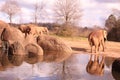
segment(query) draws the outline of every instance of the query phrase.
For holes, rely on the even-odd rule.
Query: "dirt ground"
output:
[[[78,54],[78,53],[81,54],[79,53],[91,54],[90,52],[90,46],[88,42],[87,38],[61,38],[69,45],[70,45],[73,51],[73,53]],[[105,52],[102,52],[102,46],[100,49],[99,53],[97,53],[98,54],[104,55],[110,57],[116,57],[116,58],[120,57],[120,42],[107,41],[106,44]],[[97,54],[96,53],[95,53],[91,53],[93,54]],[[93,49],[94,51],[94,48]]]

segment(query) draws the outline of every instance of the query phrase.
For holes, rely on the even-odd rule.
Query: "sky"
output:
[[[114,9],[118,9],[119,11],[120,4],[120,0],[80,0],[80,4],[82,11],[82,16],[80,22],[79,20],[79,25],[83,27],[94,27],[92,26],[97,25],[103,27],[104,27],[105,21],[111,13],[112,15],[113,13],[112,9],[113,10]],[[22,10],[22,14],[18,16],[22,16],[20,17],[15,17],[13,20],[13,22],[17,23],[22,22],[22,23],[27,22],[32,22],[33,19],[31,18],[31,14],[33,11],[33,3],[35,3],[35,0],[20,0],[20,2],[19,3]],[[53,13],[52,9],[51,9],[54,5],[55,0],[44,0],[46,3],[47,13],[50,15],[46,16],[48,18],[44,20],[40,20],[40,21],[45,22],[52,22],[50,23],[54,22]],[[9,22],[8,17],[8,16],[0,12],[0,19],[4,21]],[[3,5],[6,0],[0,0],[0,6]]]

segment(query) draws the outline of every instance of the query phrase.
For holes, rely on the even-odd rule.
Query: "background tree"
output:
[[[116,23],[116,27],[119,27],[120,29],[120,19],[119,17]]]
[[[54,9],[55,13],[56,16],[54,16],[58,19],[56,20],[59,21],[60,23],[71,24],[75,24],[73,23],[78,22],[79,19],[80,21],[81,15],[80,3],[79,0],[56,0],[55,5],[55,11]]]
[[[14,16],[21,11],[20,7],[17,1],[15,0],[8,0],[2,5],[1,10],[1,12],[3,12],[7,14],[9,18],[10,23],[11,25],[12,21],[13,16]]]
[[[41,19],[45,17],[46,13],[46,5],[44,1],[40,1],[36,0],[36,3],[32,6],[34,7],[33,18],[35,24],[37,24],[39,19]]]
[[[54,12],[55,18],[57,23],[62,24],[61,26],[56,33],[57,35],[64,36],[77,36],[78,34],[78,28],[76,26],[79,21],[80,21],[81,16],[82,12],[81,14],[82,9],[81,11],[80,6],[81,8],[80,4],[80,0],[55,0],[54,8]]]
[[[105,25],[108,29],[108,37],[107,35],[108,40],[113,41],[120,41],[120,18],[116,19],[116,17],[114,15],[110,15],[106,21]]]
[[[115,16],[111,14],[108,18],[105,23],[105,25],[108,29],[109,32],[113,27],[116,27],[116,17]]]

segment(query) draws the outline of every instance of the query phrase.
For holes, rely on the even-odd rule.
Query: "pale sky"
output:
[[[95,25],[98,25],[104,27],[104,23],[108,16],[113,13],[112,10],[112,9],[116,9],[120,10],[119,8],[120,6],[120,0],[79,0],[82,2],[80,3],[81,7],[82,11],[83,9],[81,21],[79,23],[80,25],[84,27],[84,26],[91,27]],[[32,22],[31,14],[33,10],[33,7],[32,6],[35,1],[36,0],[20,0],[20,3],[19,1],[22,11],[21,17],[22,15],[21,21],[24,22]],[[46,6],[48,15],[47,17],[46,15],[47,19],[41,21],[46,22],[54,22],[53,13],[52,15],[53,11],[51,9],[54,5],[54,1],[56,0],[43,0],[46,2],[47,8]],[[9,22],[7,15],[6,15],[2,13],[0,13],[0,19],[5,21],[8,22]],[[13,21],[13,22],[18,23],[20,22],[20,18],[19,17],[15,17]],[[3,2],[7,0],[0,0],[0,6],[5,3]]]

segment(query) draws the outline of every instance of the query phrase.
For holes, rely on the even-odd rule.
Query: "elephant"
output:
[[[111,73],[112,71],[112,75],[115,79],[116,80],[120,80],[120,58],[118,58],[114,60],[112,64],[112,68]]]
[[[1,53],[14,54],[20,54],[24,53],[23,43],[22,45],[24,38],[24,37],[21,31],[20,32],[17,28],[11,27],[7,28],[4,28],[1,34],[2,47],[3,51],[2,49],[3,52]]]
[[[36,44],[30,43],[26,45],[25,46],[25,50],[27,54],[25,56],[25,62],[29,63],[30,64],[35,64],[35,63],[43,61],[43,52],[42,48],[38,45]]]
[[[0,21],[0,36],[4,28],[7,28],[11,26],[7,23],[1,20]],[[0,42],[0,48],[2,44],[2,43],[1,39]]]
[[[47,28],[48,27],[37,27],[37,30],[42,32],[40,33],[43,34],[47,34],[48,36],[49,32]]]
[[[1,53],[7,53],[7,55],[9,50],[10,46],[9,48],[10,45],[9,40],[9,36],[7,35],[10,35],[10,31],[9,33],[8,29],[4,28],[1,34],[2,46],[2,50],[3,52]]]
[[[99,63],[99,56],[98,55],[94,55],[94,60],[92,60],[93,53],[92,55],[91,53],[90,58],[90,59],[86,67],[86,71],[91,74],[94,75],[98,75],[102,76],[104,72],[104,61],[105,57],[103,56],[102,55],[102,59]]]
[[[9,29],[5,28],[4,28],[1,34],[1,40],[4,41],[9,41],[7,40],[11,37],[7,36],[11,34],[9,31]]]
[[[47,27],[43,27],[43,33],[48,35],[49,33],[48,28]]]
[[[38,45],[42,47],[44,51],[58,51],[67,52],[71,52],[72,51],[71,47],[64,43],[61,39],[53,37],[54,36],[43,35],[39,35],[36,39]]]
[[[99,50],[100,45],[102,45],[103,49],[103,53],[105,49],[104,50],[105,46],[105,42],[107,39],[107,31],[105,30],[97,30],[92,32],[91,32],[88,37],[88,40],[91,47],[91,53],[93,53],[92,47],[95,46],[95,52],[96,54]]]
[[[43,55],[45,61],[50,61],[48,60],[53,61],[60,62],[66,59],[71,56],[72,52],[72,50],[70,46],[66,44],[60,39],[56,38],[52,36],[44,35],[39,35],[36,40],[38,45],[41,46],[43,50],[44,50]]]
[[[29,36],[31,29],[29,26],[25,25],[22,25],[18,28],[21,32],[25,33],[25,38],[26,38],[28,34]]]
[[[48,27],[43,27],[31,24],[26,25],[29,26],[31,29],[30,33],[36,37],[39,35],[47,34],[48,36],[49,32],[47,28]]]

